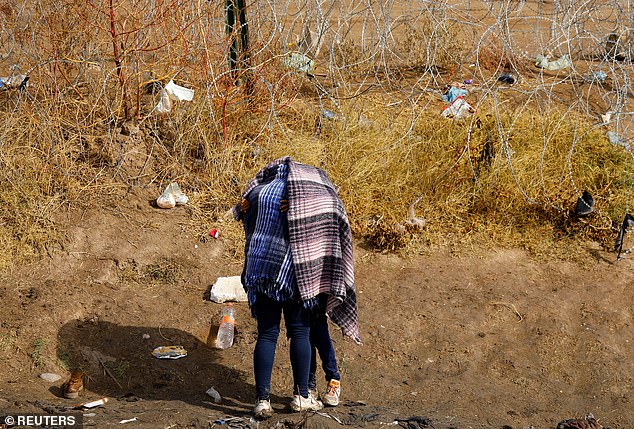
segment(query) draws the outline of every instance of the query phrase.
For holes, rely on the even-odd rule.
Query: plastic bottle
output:
[[[220,323],[216,340],[216,347],[220,349],[225,349],[229,348],[233,344],[234,338],[235,313],[232,303],[227,303],[222,312],[221,317]]]

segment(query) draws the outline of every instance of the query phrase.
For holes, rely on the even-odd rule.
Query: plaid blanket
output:
[[[285,302],[296,298],[297,291],[287,230],[287,214],[280,211],[280,201],[287,198],[287,186],[288,166],[283,164],[276,169],[270,169],[270,175],[261,184],[252,189],[248,196],[250,204],[250,209],[244,216],[244,223],[246,240],[245,251],[245,264],[242,276],[242,282],[247,292],[250,307],[254,310],[257,295],[262,294],[277,302]]]
[[[295,274],[300,296],[303,301],[311,301],[321,293],[327,294],[328,298],[326,312],[330,319],[340,327],[344,333],[360,344],[352,246],[352,238],[349,223],[345,209],[334,187],[323,170],[293,161],[289,156],[276,160],[259,171],[246,188],[243,194],[243,199],[270,174],[270,170],[282,164],[289,165],[287,188],[289,204],[288,217],[289,239]],[[242,219],[239,204],[233,210],[235,219]]]

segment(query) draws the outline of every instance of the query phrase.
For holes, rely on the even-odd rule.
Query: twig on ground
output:
[[[523,316],[519,313],[514,304],[510,303],[502,302],[491,302],[488,304],[493,305],[501,305],[506,307],[512,309],[519,319],[518,322],[520,322],[523,320]]]
[[[95,356],[105,371],[107,375],[111,377],[120,389],[123,389],[122,385],[119,382],[109,369],[107,367],[101,359],[97,356]]]
[[[166,340],[172,342],[174,342],[174,340],[166,337],[162,334],[161,330],[161,326],[158,326],[158,331],[161,337]]]

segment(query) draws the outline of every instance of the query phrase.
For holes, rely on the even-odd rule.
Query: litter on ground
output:
[[[242,285],[240,276],[233,276],[231,277],[219,277],[213,285],[210,292],[210,300],[218,303],[222,303],[229,301],[245,302],[248,300],[247,295]]]
[[[558,59],[553,61],[549,61],[547,57],[539,54],[536,58],[536,66],[540,68],[545,69],[550,71],[554,71],[572,67],[572,63],[568,55],[563,55]]]
[[[158,113],[167,113],[171,111],[172,107],[172,101],[192,101],[194,96],[194,90],[180,86],[174,83],[171,79],[161,91],[160,100],[155,109]]]
[[[187,350],[184,349],[184,347],[179,345],[180,346],[160,346],[155,348],[152,352],[153,356],[159,359],[177,359],[182,358],[187,356]]]
[[[167,186],[162,194],[158,198],[156,201],[158,207],[167,209],[168,208],[172,208],[178,205],[182,205],[186,204],[189,200],[187,196],[181,190],[179,185],[175,182],[170,182]]]
[[[445,107],[442,112],[441,116],[446,118],[461,119],[470,116],[474,114],[476,110],[462,97],[458,97],[457,99],[453,101],[450,105]]]

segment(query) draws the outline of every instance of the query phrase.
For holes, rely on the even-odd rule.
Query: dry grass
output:
[[[189,13],[156,9],[156,16],[117,16],[118,32],[137,31],[118,41],[123,48],[119,54],[124,83],[114,65],[111,38],[98,10],[63,2],[54,7],[28,11],[34,16],[15,13],[16,8],[0,7],[0,17],[6,28],[21,28],[22,45],[31,79],[28,90],[0,92],[0,177],[4,189],[0,196],[0,270],[41,254],[63,238],[63,232],[54,220],[59,209],[90,204],[132,186],[149,186],[175,178],[191,197],[192,229],[202,239],[222,221],[224,237],[236,243],[231,249],[239,255],[240,225],[222,218],[253,174],[269,161],[284,155],[324,168],[339,187],[356,236],[378,248],[393,251],[426,251],[437,245],[449,245],[455,250],[497,246],[522,246],[539,255],[569,255],[582,239],[595,239],[607,248],[613,244],[612,222],[621,220],[627,208],[632,181],[631,154],[608,143],[604,129],[596,127],[586,115],[554,102],[548,93],[518,91],[504,109],[487,88],[468,99],[479,107],[475,117],[460,121],[441,119],[438,92],[463,66],[467,50],[454,25],[438,26],[426,16],[398,21],[394,42],[380,53],[360,49],[352,36],[331,43],[332,76],[310,79],[283,66],[278,56],[284,52],[282,41],[273,40],[265,47],[253,37],[252,68],[231,76],[226,67],[227,36],[210,31],[223,10],[210,7]],[[161,116],[152,111],[160,96],[145,91],[145,83],[153,79],[165,83],[174,76],[179,84],[197,90],[193,103],[176,102],[172,112]],[[482,73],[508,68],[521,72],[521,61],[497,40],[479,47]],[[582,191],[588,189],[597,201],[597,213],[585,220],[575,222],[567,215]],[[391,73],[406,64],[415,69],[435,69],[431,77],[407,81],[403,74]],[[405,225],[412,213],[427,222],[421,231]],[[344,74],[374,79],[356,88]],[[249,75],[256,78],[251,92],[243,85]],[[338,116],[328,120],[322,113],[326,108]],[[131,1],[129,11],[144,3]],[[172,34],[169,44],[157,43]],[[10,60],[0,63],[5,71]],[[47,19],[34,19],[39,12]]]
[[[277,113],[275,129],[269,130],[263,107],[238,105],[223,117],[205,109],[218,108],[203,101],[187,106],[172,119],[145,126],[118,125],[112,128],[95,126],[93,130],[62,124],[73,112],[60,112],[48,122],[60,121],[56,127],[39,127],[35,113],[30,121],[14,120],[6,133],[2,159],[5,188],[2,194],[2,265],[37,254],[61,237],[51,215],[64,206],[90,203],[105,190],[115,192],[124,185],[139,185],[168,177],[178,178],[181,185],[196,193],[191,204],[196,232],[204,240],[210,228],[217,225],[254,173],[271,160],[285,155],[325,169],[339,188],[349,213],[354,233],[378,248],[392,250],[406,249],[421,251],[437,244],[469,249],[478,246],[522,246],[538,254],[553,254],[554,243],[567,243],[569,237],[595,239],[609,248],[613,235],[609,227],[624,213],[631,183],[631,158],[627,152],[610,144],[601,129],[594,129],[579,116],[557,110],[541,116],[527,110],[499,115],[483,100],[476,117],[459,122],[441,118],[435,108],[390,106],[378,95],[368,94],[338,105],[338,119],[324,119],[316,103],[289,100]],[[588,189],[597,200],[598,213],[586,221],[573,223],[567,214],[582,191]],[[423,231],[402,230],[413,203],[415,215],[427,221]],[[239,243],[240,226],[227,222],[223,234]],[[574,240],[564,247],[574,247]]]

